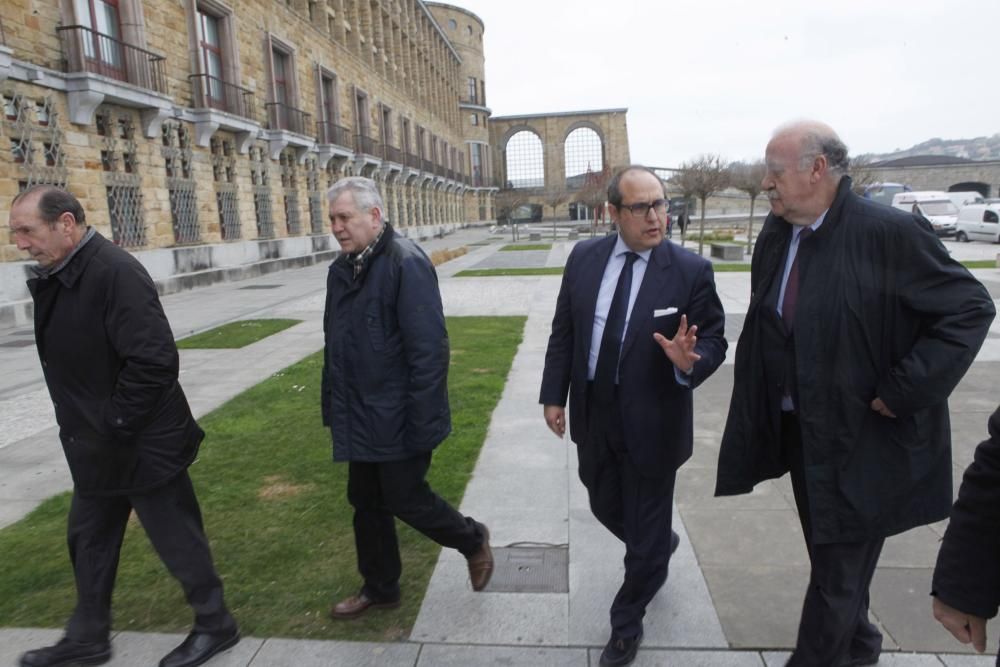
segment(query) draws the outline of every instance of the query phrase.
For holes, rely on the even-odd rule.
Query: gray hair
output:
[[[371,178],[353,176],[342,178],[333,184],[327,191],[327,200],[331,203],[346,192],[351,192],[356,207],[360,210],[367,211],[377,208],[384,214],[385,210],[385,205],[375,182]]]
[[[49,184],[43,184],[30,187],[17,195],[12,202],[12,206],[20,201],[28,199],[38,194],[36,205],[39,217],[51,227],[55,227],[59,218],[66,212],[71,213],[74,217],[77,225],[86,225],[86,215],[82,206],[77,198],[65,190]]]
[[[780,127],[775,131],[774,135],[796,132],[800,135],[801,149],[799,164],[799,170],[809,167],[816,156],[822,155],[827,159],[828,169],[832,176],[840,177],[848,172],[850,163],[847,146],[832,128],[822,122],[806,120],[789,123]]]

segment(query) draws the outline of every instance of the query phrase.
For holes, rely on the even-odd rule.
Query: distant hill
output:
[[[913,156],[921,156],[934,155],[964,158],[974,160],[1000,160],[1000,132],[989,137],[985,136],[968,139],[947,140],[935,138],[923,142],[906,149],[899,149],[890,153],[876,154],[869,154],[862,156],[874,162],[879,162]]]

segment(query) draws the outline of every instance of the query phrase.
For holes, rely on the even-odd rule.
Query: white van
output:
[[[1000,243],[1000,204],[975,204],[964,207],[959,213],[956,234],[956,240],[964,242],[974,240],[985,241],[995,243]]]
[[[922,214],[931,224],[937,236],[953,236],[956,230],[957,218],[959,210],[949,197],[948,193],[940,191],[917,191],[897,193],[893,198],[892,203],[893,207],[904,211]]]
[[[950,192],[946,193],[951,200],[960,210],[965,206],[972,204],[981,204],[986,202],[980,192],[974,191],[958,191],[956,192]]]

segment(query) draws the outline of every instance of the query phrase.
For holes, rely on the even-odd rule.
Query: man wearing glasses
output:
[[[692,390],[714,372],[725,357],[724,312],[716,291],[711,263],[664,240],[667,206],[662,182],[649,168],[631,165],[614,176],[607,191],[610,209],[618,234],[577,243],[567,261],[549,339],[540,393],[547,425],[559,438],[565,435],[567,394],[570,406],[570,436],[578,448],[580,478],[587,489],[593,515],[625,544],[625,577],[610,609],[611,636],[601,656],[601,666],[631,664],[641,640],[645,608],[667,579],[669,559],[680,539],[671,529],[673,487],[677,469],[692,453]]]

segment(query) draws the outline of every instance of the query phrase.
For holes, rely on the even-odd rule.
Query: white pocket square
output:
[[[654,309],[653,317],[656,318],[664,316],[668,316],[677,313],[678,309],[675,307],[670,307],[663,309]]]

